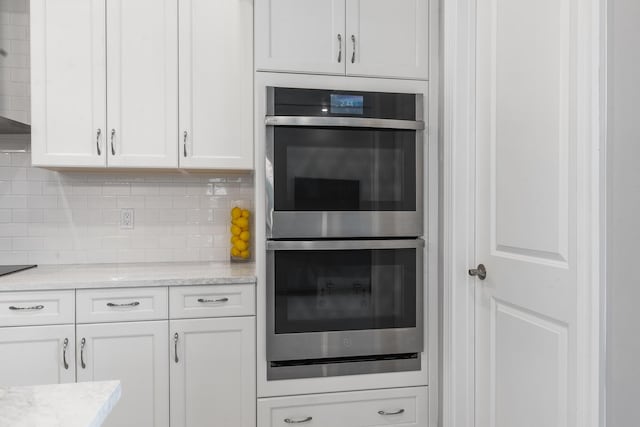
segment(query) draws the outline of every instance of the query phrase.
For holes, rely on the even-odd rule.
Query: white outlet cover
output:
[[[133,229],[134,227],[134,209],[132,208],[124,208],[120,210],[120,228],[123,229]]]

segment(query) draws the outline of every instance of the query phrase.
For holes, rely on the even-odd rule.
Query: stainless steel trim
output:
[[[110,302],[106,304],[109,307],[135,307],[140,305],[140,302],[136,301],[129,303],[117,304],[119,303],[112,303]]]
[[[425,122],[421,120],[416,121],[406,120],[348,117],[294,116],[281,116],[267,115],[264,122],[268,126],[297,126],[320,127],[345,127],[368,128],[396,129],[401,130],[425,130]]]
[[[197,301],[200,303],[221,303],[228,302],[229,300],[229,298],[225,297],[217,299],[207,299],[199,298]]]
[[[398,409],[398,410],[390,412],[389,412],[382,410],[378,411],[378,414],[383,416],[398,415],[403,413],[406,411],[403,409]]]
[[[425,248],[425,241],[420,239],[390,240],[342,240],[336,241],[332,240],[296,241],[277,241],[269,240],[266,244],[267,251],[286,250],[344,250],[381,249]]]
[[[112,129],[111,134],[110,140],[111,150],[112,155],[116,155],[115,147],[114,145],[114,141],[115,133],[116,133],[115,129]]]
[[[416,327],[402,328],[317,332],[286,334],[275,334],[275,251],[294,247],[298,244],[305,249],[332,250],[339,247],[354,249],[371,249],[363,245],[378,244],[380,249],[389,244],[386,240],[363,241],[278,242],[267,242],[272,247],[267,251],[266,266],[267,317],[267,360],[272,361],[280,361],[375,355],[410,353],[419,353],[424,350],[423,299],[424,286],[423,273],[424,240],[419,239],[392,241],[390,249],[416,248]]]
[[[23,307],[9,306],[9,310],[16,311],[21,311],[25,310],[32,311],[41,310],[45,308],[45,306],[43,305],[35,305],[37,306]]]
[[[351,62],[352,64],[355,63],[356,51],[356,39],[355,35],[351,35],[352,45],[353,43],[353,48]]]
[[[101,134],[101,129],[97,129],[96,143],[97,151],[98,156],[101,156],[100,140]]]
[[[177,332],[174,335],[174,361],[176,364],[179,363],[178,352],[178,344],[179,336]]]
[[[66,354],[69,342],[69,338],[65,338],[63,344],[63,365],[65,370],[68,370],[69,368],[68,362],[67,362],[66,358]]]
[[[307,378],[329,377],[351,375],[360,375],[393,372],[402,372],[419,371],[421,368],[421,359],[418,357],[414,359],[382,360],[372,361],[345,362],[328,364],[271,367],[268,363],[267,370],[267,380],[281,380]]]
[[[183,152],[185,159],[187,156],[187,143],[188,133],[185,129],[183,136]]]
[[[342,35],[338,33],[337,38],[339,43],[339,47],[338,60],[337,58],[338,63],[341,63],[342,57]]]
[[[83,337],[81,341],[81,345],[80,354],[81,365],[82,369],[86,369],[86,365],[84,361],[84,350],[86,343],[86,339]]]
[[[314,418],[310,416],[304,418],[294,419],[288,418],[284,419],[284,422],[290,424],[296,424],[309,422]]]

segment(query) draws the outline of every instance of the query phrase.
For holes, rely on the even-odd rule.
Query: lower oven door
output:
[[[424,241],[420,239],[401,240],[293,241],[268,241],[267,249],[267,360],[272,361],[305,360],[416,353],[423,351],[423,255]]]

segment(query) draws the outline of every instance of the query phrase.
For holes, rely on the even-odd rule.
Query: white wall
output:
[[[607,427],[628,427],[640,425],[640,309],[640,79],[640,0],[609,0],[608,47],[608,97],[609,109],[608,116],[607,215],[607,340],[606,411]]]

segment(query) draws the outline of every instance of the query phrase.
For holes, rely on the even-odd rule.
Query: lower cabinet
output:
[[[74,355],[75,335],[75,325],[56,325],[54,326],[41,326],[7,327],[0,328],[0,386],[26,386],[44,384],[69,383],[75,382],[75,359]]]
[[[171,382],[171,427],[255,427],[255,404],[256,400],[255,369],[255,317],[238,317],[231,318],[176,320],[170,320],[171,354],[170,378]]]
[[[146,322],[111,323],[77,325],[77,382],[89,381],[120,380],[122,385],[122,396],[104,425],[108,427],[169,427],[169,361],[167,356],[168,340],[168,321],[151,321]]]
[[[298,424],[311,427],[376,427],[381,426],[428,427],[428,401],[427,387],[411,387],[406,388],[296,396],[262,399],[258,400],[258,427],[283,427]]]

